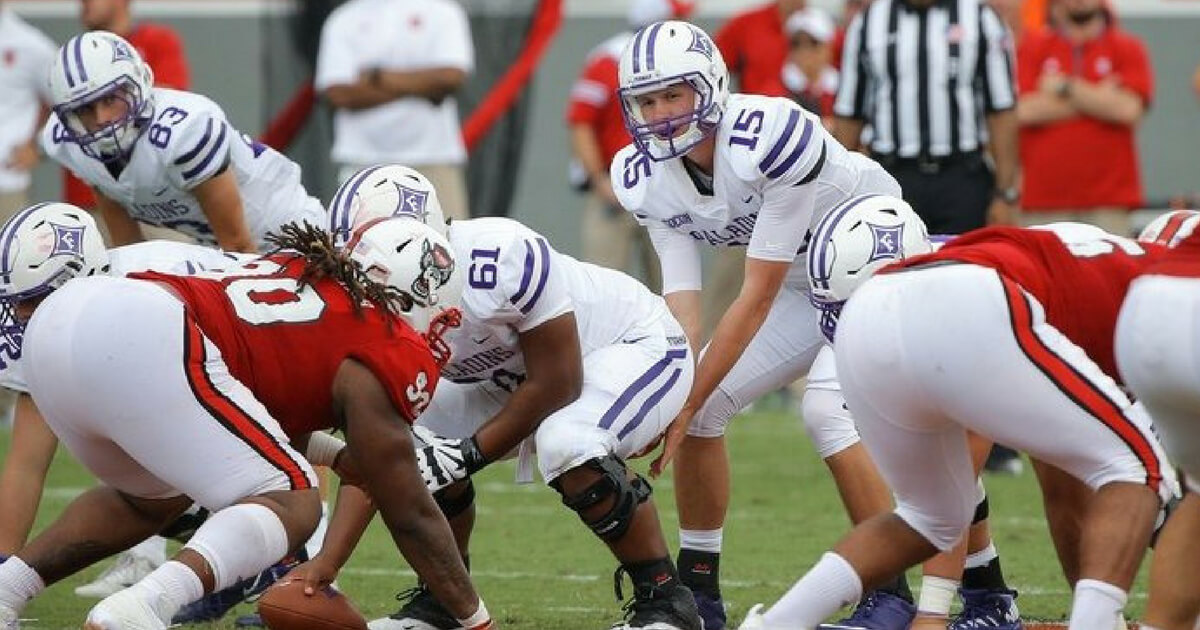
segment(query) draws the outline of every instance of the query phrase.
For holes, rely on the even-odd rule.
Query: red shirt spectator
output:
[[[734,16],[716,34],[714,39],[724,58],[731,74],[737,75],[740,80],[739,92],[772,96],[787,96],[788,92],[781,80],[781,71],[790,49],[789,40],[784,28],[784,20],[793,12],[804,6],[804,0],[780,0]]]
[[[1092,115],[1079,105],[1072,114],[1056,120],[1030,122],[1022,115],[1020,147],[1024,176],[1022,207],[1028,211],[1111,207],[1136,208],[1142,204],[1143,195],[1135,143],[1135,123]],[[1108,22],[1099,36],[1081,43],[1074,43],[1059,29],[1045,29],[1025,34],[1018,51],[1018,75],[1020,97],[1048,91],[1047,83],[1058,81],[1056,90],[1064,103],[1071,101],[1071,88],[1092,90],[1110,84],[1137,95],[1144,109],[1151,102],[1153,91],[1152,72],[1147,52],[1142,42],[1118,28],[1109,16]]]
[[[165,25],[150,23],[140,23],[124,36],[138,51],[154,73],[155,86],[184,90],[188,90],[190,82],[189,70],[181,38],[173,28]],[[66,202],[85,208],[92,208],[95,203],[91,189],[83,182],[64,169],[64,194]]]
[[[620,102],[616,92],[618,88],[618,67],[620,55],[630,37],[630,33],[621,33],[607,40],[592,50],[586,59],[584,68],[571,90],[566,118],[568,125],[584,124],[592,127],[595,131],[599,142],[603,163],[606,167],[618,151],[632,141],[624,125]]]

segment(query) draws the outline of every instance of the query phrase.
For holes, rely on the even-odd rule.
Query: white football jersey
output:
[[[155,240],[109,249],[109,275],[119,277],[142,271],[156,271],[181,275],[190,275],[201,271],[233,267],[254,259],[255,255],[228,253],[217,249],[173,241]],[[16,357],[11,359],[6,356],[0,363],[0,385],[19,392],[28,392],[19,347]]]
[[[460,272],[467,273],[462,301],[463,323],[445,336],[453,354],[441,377],[460,383],[489,382],[510,393],[526,377],[519,341],[519,334],[573,310],[583,353],[624,341],[633,342],[643,335],[641,325],[657,321],[667,313],[665,302],[632,277],[616,271],[582,262],[554,250],[544,237],[516,221],[503,218],[484,218],[451,222],[448,234]]]
[[[791,262],[799,268],[790,277],[804,277],[805,251],[811,226],[817,222],[823,212],[855,194],[876,192],[899,195],[899,186],[878,164],[859,153],[848,151],[825,130],[819,118],[788,99],[752,95],[732,94],[716,134],[716,154],[710,194],[703,194],[681,158],[654,162],[631,144],[617,153],[610,167],[614,191],[623,206],[647,227],[663,264],[664,292],[700,289],[700,244],[712,246],[748,246],[747,255],[760,260]]]
[[[228,167],[234,172],[242,199],[246,222],[259,247],[265,249],[264,234],[292,221],[306,220],[318,226],[326,223],[320,201],[308,195],[301,182],[299,166],[283,155],[232,127],[219,105],[202,95],[163,88],[154,88],[155,108],[151,122],[137,139],[129,162],[115,180],[103,162],[86,155],[77,144],[64,139],[61,123],[53,115],[42,130],[41,143],[46,154],[125,209],[136,220],[186,233],[205,245],[217,244],[204,211],[190,190]]]

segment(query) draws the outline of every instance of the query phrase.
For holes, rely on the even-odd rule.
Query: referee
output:
[[[995,12],[982,0],[875,0],[853,19],[847,31],[842,62],[842,80],[834,106],[834,136],[850,149],[863,147],[898,180],[908,201],[934,234],[957,234],[989,224],[1015,223],[1019,197],[1016,181],[1018,169],[1016,95],[1011,34]]]

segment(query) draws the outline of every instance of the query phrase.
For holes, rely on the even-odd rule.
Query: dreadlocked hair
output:
[[[305,264],[304,271],[298,281],[301,287],[310,285],[316,280],[327,278],[335,279],[351,297],[356,313],[362,315],[362,301],[368,301],[378,308],[397,315],[410,310],[414,305],[412,298],[394,287],[371,279],[358,263],[353,261],[346,251],[335,246],[330,233],[316,225],[304,221],[288,223],[281,226],[278,233],[272,232],[265,235],[265,241],[275,248],[267,255],[288,251],[296,253],[304,259]]]

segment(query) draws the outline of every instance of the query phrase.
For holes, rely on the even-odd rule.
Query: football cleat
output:
[[[369,630],[462,630],[463,628],[458,622],[436,599],[430,590],[423,583],[400,593],[395,598],[403,603],[397,612],[387,617],[374,620],[368,623]]]
[[[722,630],[726,627],[727,617],[724,603],[720,595],[714,596],[701,591],[693,591],[694,600],[700,617],[703,623],[703,630]]]
[[[635,585],[635,594],[624,606],[626,622],[622,625],[615,625],[613,630],[703,630],[703,623],[700,619],[692,593],[687,587],[677,583],[672,583],[662,587],[651,585]]]
[[[1015,601],[1017,595],[1016,591],[1004,589],[960,589],[963,605],[962,611],[948,624],[948,630],[1024,630]]]
[[[817,630],[907,630],[916,614],[916,608],[913,603],[893,593],[877,590],[869,593],[858,605],[850,616],[837,622],[817,625]]]
[[[83,626],[85,630],[165,630],[168,626],[166,619],[170,618],[171,604],[162,596],[147,593],[143,588],[133,587],[108,596],[91,609]]]
[[[93,581],[74,589],[74,593],[78,596],[98,599],[107,597],[133,585],[156,569],[157,565],[146,557],[123,552],[112,565]]]

